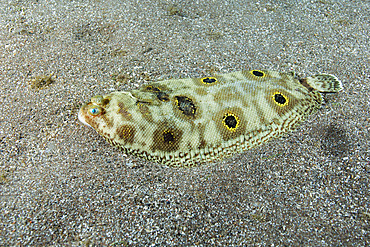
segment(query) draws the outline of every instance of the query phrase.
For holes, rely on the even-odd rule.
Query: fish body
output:
[[[174,79],[155,82],[137,89],[129,91],[114,92],[105,96],[97,95],[81,108],[78,116],[80,121],[93,128],[111,144],[121,149],[126,153],[141,157],[156,162],[171,166],[193,166],[208,162],[214,162],[262,144],[285,133],[294,129],[311,114],[315,112],[320,108],[322,100],[321,93],[334,93],[342,90],[342,84],[334,75],[322,74],[302,79],[297,78],[292,72],[285,73],[265,70],[242,71],[201,78]]]

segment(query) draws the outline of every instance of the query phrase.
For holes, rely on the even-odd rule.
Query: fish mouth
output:
[[[80,122],[81,122],[87,126],[91,127],[91,125],[86,122],[85,117],[85,113],[87,104],[82,107],[81,108],[78,114],[78,118]]]

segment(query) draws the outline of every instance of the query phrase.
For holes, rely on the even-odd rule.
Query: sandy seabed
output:
[[[277,1],[62,1],[0,1],[0,87],[1,91],[0,138],[0,246],[31,245],[190,246],[370,246],[370,218],[370,133],[369,99],[370,81],[370,5],[368,1]],[[150,81],[172,78],[201,77],[211,74],[237,71],[242,69],[268,69],[280,71],[294,71],[303,77],[322,72],[336,75],[346,88],[339,94],[324,96],[325,103],[320,111],[287,136],[218,163],[192,168],[169,168],[128,156],[111,147],[91,129],[77,121],[78,108],[93,95],[136,88]]]

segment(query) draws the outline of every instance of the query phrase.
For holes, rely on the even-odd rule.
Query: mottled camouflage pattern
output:
[[[296,78],[293,73],[283,73],[271,71],[253,70],[230,73],[198,79],[175,79],[156,82],[136,90],[124,92],[114,92],[108,95],[93,97],[90,102],[84,105],[79,112],[79,119],[84,123],[92,127],[110,143],[120,148],[125,152],[150,160],[172,166],[192,166],[207,162],[212,162],[252,148],[295,128],[302,121],[320,107],[322,99],[319,92],[337,92],[342,88],[341,83],[334,76],[322,74],[302,79]]]

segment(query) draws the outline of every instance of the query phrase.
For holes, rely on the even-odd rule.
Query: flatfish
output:
[[[297,78],[292,71],[285,73],[266,70],[242,71],[201,78],[173,79],[155,82],[135,90],[114,92],[104,96],[98,95],[94,97],[80,109],[78,116],[79,120],[94,129],[111,144],[119,148],[125,153],[170,166],[193,166],[209,162],[214,162],[255,147],[294,129],[311,114],[315,112],[320,108],[322,100],[321,93],[336,93],[343,88],[341,83],[335,76],[327,74],[321,74],[305,78]]]

